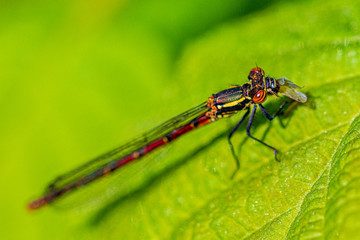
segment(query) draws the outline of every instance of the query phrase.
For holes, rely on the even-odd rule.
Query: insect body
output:
[[[183,135],[197,128],[208,124],[222,118],[229,117],[242,110],[246,111],[244,115],[230,133],[228,137],[228,141],[237,166],[235,173],[239,168],[240,164],[231,142],[231,137],[246,118],[251,113],[247,126],[247,135],[253,139],[273,150],[277,160],[277,149],[252,136],[250,131],[254,116],[258,106],[268,120],[274,119],[281,111],[287,102],[283,103],[275,114],[271,116],[262,105],[269,95],[276,95],[280,93],[294,100],[302,103],[306,102],[307,98],[304,94],[295,90],[301,88],[286,78],[275,79],[270,77],[265,77],[264,71],[258,67],[254,67],[250,72],[248,77],[249,82],[242,85],[233,86],[210,96],[207,101],[165,122],[146,133],[141,137],[127,143],[77,168],[72,171],[57,178],[49,185],[46,192],[43,196],[29,204],[29,209],[36,209],[49,203],[72,191],[112,172],[132,161],[138,159],[178,138]]]

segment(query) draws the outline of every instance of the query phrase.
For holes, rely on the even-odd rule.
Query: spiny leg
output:
[[[265,116],[267,118],[271,121],[272,120],[280,113],[285,106],[285,105],[289,103],[290,102],[284,102],[279,108],[277,112],[273,115],[275,116],[270,116],[270,115],[264,107],[260,104],[259,105],[260,108],[262,112]]]
[[[233,145],[231,141],[231,138],[236,131],[249,114],[250,110],[251,109],[247,109],[247,111],[243,116],[239,122],[237,124],[232,130],[228,136],[228,141],[231,151],[236,163],[236,169],[232,175],[231,179],[232,178],[233,178],[239,169],[240,167],[240,162],[237,155],[236,154]]]
[[[273,149],[275,156],[275,158],[278,162],[277,156],[278,150],[262,141],[252,136],[250,132],[251,127],[253,120],[254,117],[256,112],[257,106],[258,105],[254,105],[249,121],[247,127],[247,135],[251,138],[255,140],[268,147],[269,148]],[[269,117],[271,117],[270,114]]]

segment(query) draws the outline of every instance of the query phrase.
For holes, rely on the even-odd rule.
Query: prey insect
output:
[[[229,117],[242,110],[246,111],[242,118],[232,130],[228,136],[228,140],[230,148],[236,162],[236,168],[234,174],[238,171],[240,164],[231,141],[232,136],[250,113],[250,117],[247,126],[247,135],[256,141],[273,150],[277,161],[277,149],[251,135],[251,128],[258,106],[265,117],[271,121],[281,112],[287,102],[284,102],[272,117],[262,105],[269,95],[276,95],[280,93],[298,102],[303,103],[307,101],[306,95],[297,91],[300,87],[284,77],[277,79],[269,77],[265,77],[264,71],[257,66],[250,71],[248,78],[250,81],[242,85],[233,86],[210,96],[207,101],[165,122],[146,133],[141,137],[127,143],[55,179],[48,187],[44,195],[30,203],[28,207],[31,209],[36,209],[48,204],[77,189],[115,171],[134,160],[138,159],[163,146],[173,141],[183,135],[195,129],[223,118]]]

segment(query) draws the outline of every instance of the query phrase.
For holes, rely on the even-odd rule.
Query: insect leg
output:
[[[247,109],[247,111],[243,116],[239,122],[237,124],[232,130],[228,136],[228,143],[231,150],[231,151],[236,163],[236,169],[233,174],[231,178],[233,178],[239,169],[240,167],[240,162],[237,155],[236,154],[233,145],[231,141],[231,138],[238,128],[246,118],[249,115],[250,109]]]
[[[278,162],[277,156],[278,150],[262,141],[252,136],[251,135],[250,131],[253,120],[254,117],[256,112],[257,106],[258,105],[254,105],[249,121],[247,127],[247,135],[251,138],[261,143],[269,148],[273,149],[275,156],[275,158]]]
[[[270,115],[264,107],[260,104],[259,105],[260,108],[262,112],[265,116],[267,118],[271,121],[272,120],[280,113],[285,106],[285,105],[289,103],[290,102],[284,102],[280,107],[276,113],[275,112],[274,116],[270,116]]]

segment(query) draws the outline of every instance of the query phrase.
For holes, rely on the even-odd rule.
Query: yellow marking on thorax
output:
[[[224,104],[223,107],[226,107],[224,108],[229,107],[230,107],[238,105],[240,103],[246,99],[243,97],[238,100]]]
[[[265,93],[267,91],[267,87],[265,78],[264,77],[263,82]]]
[[[232,86],[231,86],[225,89],[230,89],[240,87],[236,85]]]

